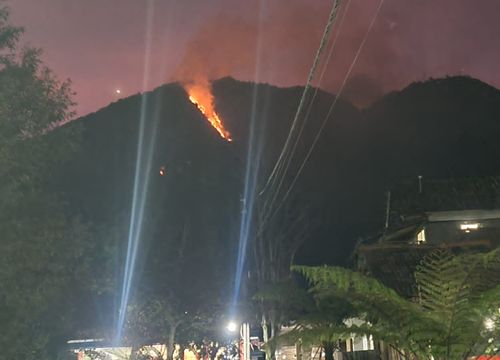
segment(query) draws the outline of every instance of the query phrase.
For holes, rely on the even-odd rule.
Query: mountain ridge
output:
[[[147,143],[153,142],[149,189],[151,208],[167,217],[175,213],[171,208],[183,208],[186,214],[198,213],[200,229],[212,220],[214,236],[231,249],[238,231],[250,129],[250,124],[254,124],[254,148],[259,149],[260,172],[257,188],[261,188],[283,145],[303,90],[301,87],[279,88],[271,85],[242,82],[227,77],[214,81],[213,86],[217,110],[234,139],[231,144],[223,140],[190,102],[181,86],[175,83],[167,84],[147,93],[135,95],[113,103],[99,111],[74,120],[83,127],[82,150],[74,165],[65,171],[65,188],[73,205],[83,209],[85,216],[99,222],[117,221],[118,213],[126,214],[130,209],[137,154],[138,121],[141,115],[141,100],[147,101],[145,111]],[[464,176],[500,173],[500,166],[495,163],[500,151],[495,139],[500,133],[499,116],[500,90],[473,78],[458,76],[411,84],[401,91],[389,93],[362,111],[344,100],[339,101],[294,190],[321,215],[321,226],[310,233],[298,261],[313,263],[342,263],[352,248],[357,237],[379,228],[383,221],[383,193],[392,181],[402,176]],[[333,95],[320,90],[302,138],[297,147],[297,158],[290,164],[290,172],[285,181],[286,186],[297,170],[333,100]],[[160,177],[157,170],[163,165],[168,175]],[[158,229],[167,226],[159,220]]]

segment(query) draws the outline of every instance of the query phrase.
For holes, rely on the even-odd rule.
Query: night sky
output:
[[[254,80],[285,86],[304,83],[325,24],[332,0],[177,0],[9,0],[13,23],[26,26],[25,41],[45,50],[44,60],[62,78],[72,78],[80,115],[96,110],[112,101],[187,76],[205,76],[215,78],[229,75],[242,80]],[[362,106],[382,93],[403,87],[412,81],[457,74],[468,74],[500,88],[500,44],[498,40],[500,24],[497,19],[500,12],[500,0],[385,0],[378,18],[345,90],[345,95]],[[343,9],[349,4],[337,45],[321,86],[334,93],[341,83],[380,0],[343,0]]]

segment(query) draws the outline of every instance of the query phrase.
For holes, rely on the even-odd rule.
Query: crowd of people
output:
[[[230,342],[223,345],[213,341],[204,341],[199,344],[192,342],[183,350],[179,344],[176,344],[173,353],[173,360],[233,360],[239,358],[239,345],[237,341]]]

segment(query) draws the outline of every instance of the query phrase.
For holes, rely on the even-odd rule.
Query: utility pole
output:
[[[250,354],[250,328],[249,323],[246,322],[241,325],[240,333],[242,340],[242,352],[243,358],[239,360],[249,360],[251,359]]]

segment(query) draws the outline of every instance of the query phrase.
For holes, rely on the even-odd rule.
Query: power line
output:
[[[332,113],[335,106],[342,93],[346,83],[355,65],[371,31],[376,20],[380,12],[382,6],[385,0],[380,0],[379,4],[370,23],[366,33],[360,44],[353,60],[344,78],[338,93],[332,103],[308,151],[306,155],[290,185],[275,211],[271,214],[270,218],[274,217],[274,216],[281,207],[288,197],[303,169],[314,149],[329,118]]]
[[[320,58],[328,41],[332,26],[336,17],[340,2],[340,0],[335,0],[330,13],[321,41],[307,79],[306,83],[300,102],[287,138],[283,148],[277,161],[263,189],[260,193],[261,194],[265,191],[271,182],[275,177],[281,166],[283,159],[288,148],[293,134],[298,122],[299,116],[304,105],[305,99],[311,85],[315,72],[320,60]]]
[[[336,46],[337,40],[341,32],[342,27],[345,17],[350,5],[351,1],[352,0],[348,0],[342,15],[336,35],[331,44],[330,49],[325,62],[324,61],[323,67],[312,97],[310,101],[305,115],[300,127],[299,132],[296,138],[292,148],[287,157],[286,162],[285,168],[282,172],[281,178],[276,189],[273,193],[271,203],[267,207],[267,209],[271,209],[275,202],[280,190],[292,160],[294,154],[298,145],[299,141],[309,117],[313,105],[316,97],[319,90],[320,85],[330,61],[334,50]],[[264,217],[268,214],[264,214]]]
[[[335,0],[332,6],[326,26],[322,37],[306,82],[306,84],[302,95],[289,132],[287,138],[274,167],[263,189],[258,195],[262,195],[266,190],[270,186],[274,187],[277,178],[280,172],[284,175],[286,172],[288,167],[287,165],[283,173],[282,169],[285,162],[289,165],[289,160],[287,163],[287,152],[289,157],[291,157],[289,148],[303,108],[317,68],[321,58],[321,56],[328,42],[331,31],[337,15],[341,0]],[[272,208],[282,183],[282,179],[278,186],[278,191],[274,191],[270,204],[266,198],[263,209],[264,214],[268,214],[267,210]]]

